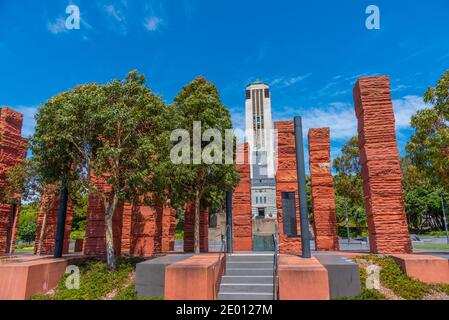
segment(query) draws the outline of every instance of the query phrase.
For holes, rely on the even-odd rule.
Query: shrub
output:
[[[372,255],[361,257],[356,260],[367,260],[381,267],[380,278],[381,283],[386,287],[392,290],[397,295],[407,300],[419,300],[423,299],[424,295],[432,290],[432,287],[422,282],[411,278],[402,272],[402,271],[392,258],[386,257],[380,257]]]
[[[30,298],[33,300],[100,300],[116,289],[118,296],[123,292],[123,297],[132,297],[126,289],[126,283],[131,272],[135,270],[135,264],[143,260],[139,259],[127,259],[119,258],[116,271],[108,272],[107,264],[104,261],[96,259],[90,259],[83,262],[79,265],[81,277],[79,290],[71,290],[67,289],[65,283],[68,276],[64,276],[60,281],[56,289],[54,295],[37,295]]]

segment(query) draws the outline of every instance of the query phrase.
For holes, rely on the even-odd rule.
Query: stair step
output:
[[[256,294],[252,293],[248,294],[238,293],[220,293],[218,296],[218,300],[235,300],[233,301],[240,300],[273,300],[273,296],[271,292],[271,294],[264,294],[266,293],[260,294]]]
[[[227,266],[226,271],[226,276],[273,276],[273,269],[271,268],[263,269],[243,268],[231,267]]]
[[[219,293],[243,293],[247,294],[254,293],[264,293],[268,294],[273,293],[273,285],[271,284],[231,284],[223,285],[223,283],[220,287]]]
[[[273,255],[231,255],[227,257],[227,261],[230,262],[245,262],[249,261],[262,262],[268,262],[273,263],[273,259],[274,259]]]
[[[221,285],[222,284],[242,283],[255,284],[259,284],[257,283],[264,284],[272,284],[273,282],[273,276],[255,276],[251,275],[239,276],[229,276],[227,275],[222,277]]]
[[[258,269],[273,269],[273,262],[264,262],[250,261],[244,262],[238,261],[240,262],[235,262],[227,261],[226,264],[227,268],[239,268]]]

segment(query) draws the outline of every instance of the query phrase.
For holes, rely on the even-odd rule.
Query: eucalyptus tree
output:
[[[406,146],[407,155],[411,162],[419,171],[423,173],[430,182],[441,186],[447,190],[449,189],[449,69],[442,76],[435,87],[429,88],[424,96],[424,101],[430,106],[419,111],[412,117],[411,124],[415,132]]]
[[[163,188],[158,173],[158,165],[169,158],[163,154],[168,148],[167,114],[165,106],[161,98],[152,93],[145,83],[145,77],[134,71],[129,73],[125,80],[115,80],[103,85],[89,84],[76,87],[53,98],[40,108],[36,118],[36,132],[31,141],[31,148],[38,165],[38,169],[46,183],[53,184],[63,182],[72,190],[82,189],[87,192],[96,194],[103,201],[105,213],[105,223],[106,251],[108,266],[111,270],[116,268],[112,222],[120,203],[126,201],[137,202],[143,200],[152,200],[147,195],[152,191],[156,196]],[[104,180],[108,187],[103,189],[96,185],[94,177]]]
[[[104,179],[109,188],[101,188],[91,185],[92,191],[99,195],[103,201],[105,212],[106,240],[106,248],[109,268],[115,268],[115,260],[112,221],[120,203],[127,201],[134,203],[144,202],[150,204],[164,189],[163,180],[160,176],[160,167],[168,158],[169,136],[166,125],[168,120],[166,107],[161,98],[153,93],[145,84],[145,77],[132,71],[124,81],[115,80],[101,87],[99,95],[93,104],[95,110],[92,114],[92,119],[96,129],[91,143],[96,147],[92,150],[89,164],[92,175]]]
[[[171,162],[167,169],[169,173],[169,187],[172,201],[182,208],[187,202],[194,205],[194,253],[200,253],[200,205],[217,207],[224,202],[225,192],[231,190],[238,184],[239,178],[234,161],[235,155],[235,138],[232,132],[232,124],[229,111],[222,103],[217,89],[214,85],[202,77],[198,77],[183,88],[174,100],[174,104],[170,107],[173,131],[171,137],[172,141],[175,145],[171,151]]]

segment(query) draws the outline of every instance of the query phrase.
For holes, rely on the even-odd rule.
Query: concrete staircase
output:
[[[220,300],[273,300],[273,265],[274,253],[240,253],[238,254],[232,254],[227,256],[226,265],[226,273],[222,278],[218,298]]]

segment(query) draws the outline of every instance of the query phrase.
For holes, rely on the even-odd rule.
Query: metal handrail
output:
[[[222,255],[223,253],[226,257],[226,239],[225,235],[221,234],[221,245],[218,258],[217,259],[217,263],[213,266],[214,284],[213,288],[214,292],[214,298],[216,301],[217,297],[217,294],[215,277],[216,273],[216,266],[219,265],[220,265]],[[223,271],[223,274],[227,273],[226,272],[226,263],[225,263]],[[227,232],[228,230],[229,225],[226,229]]]
[[[278,278],[279,258],[279,249],[278,230],[278,226],[276,222],[275,224],[275,231],[273,235],[274,248],[273,269],[273,298],[274,300],[278,300],[279,296],[279,282]]]

